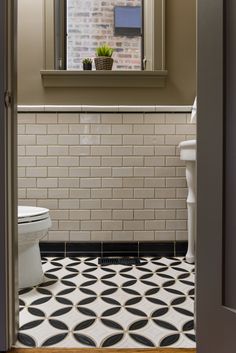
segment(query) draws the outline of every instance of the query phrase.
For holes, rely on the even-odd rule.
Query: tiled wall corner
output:
[[[53,241],[103,241],[107,240],[122,241],[126,240],[147,241],[154,240],[158,241],[187,240],[187,223],[186,200],[187,194],[184,163],[180,161],[178,145],[181,141],[195,137],[195,125],[190,123],[189,114],[181,113],[150,113],[114,114],[38,113],[19,113],[18,118],[18,150],[19,204],[46,207],[50,209],[53,225],[46,240]]]

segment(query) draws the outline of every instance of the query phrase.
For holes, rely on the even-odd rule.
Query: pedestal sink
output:
[[[186,167],[186,175],[188,190],[187,204],[188,214],[188,248],[186,256],[186,261],[190,263],[195,263],[195,243],[196,211],[196,140],[189,140],[181,142],[179,146],[180,150],[180,159],[185,161]]]

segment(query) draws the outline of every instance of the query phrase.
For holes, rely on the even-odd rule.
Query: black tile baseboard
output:
[[[185,256],[187,249],[187,242],[42,242],[40,245],[41,256],[46,257],[114,257],[150,257],[162,257]]]

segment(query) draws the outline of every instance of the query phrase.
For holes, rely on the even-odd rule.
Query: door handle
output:
[[[11,106],[12,100],[12,96],[10,92],[8,91],[6,91],[4,95],[4,99],[5,107],[8,108]]]

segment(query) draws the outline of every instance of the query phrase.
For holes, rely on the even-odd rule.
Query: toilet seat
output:
[[[49,210],[45,208],[34,207],[24,206],[18,206],[18,224],[27,223],[29,223],[43,220],[48,218],[49,216]]]

